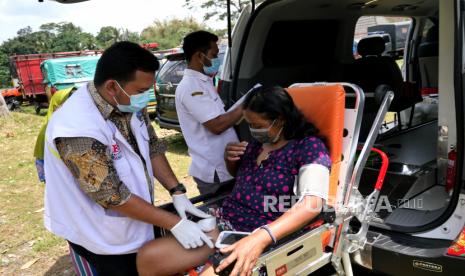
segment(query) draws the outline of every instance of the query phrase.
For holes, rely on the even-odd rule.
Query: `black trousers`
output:
[[[138,274],[136,264],[136,253],[120,255],[101,255],[93,253],[89,251],[80,245],[74,244],[68,241],[68,242],[75,252],[87,260],[96,270],[99,276],[137,276]]]

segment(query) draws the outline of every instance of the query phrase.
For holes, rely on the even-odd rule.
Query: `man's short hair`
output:
[[[127,41],[114,43],[114,44],[104,51],[97,64],[94,79],[94,83],[97,87],[101,85],[106,81],[112,79],[116,80],[123,85],[126,83],[135,79],[135,74],[137,70],[150,73],[155,73],[159,68],[159,63],[156,57],[149,51],[143,48],[138,44]]]
[[[218,42],[218,36],[212,33],[205,31],[197,31],[190,33],[184,38],[182,47],[187,61],[190,61],[192,57],[196,52],[200,51],[206,53],[210,48],[210,42]]]

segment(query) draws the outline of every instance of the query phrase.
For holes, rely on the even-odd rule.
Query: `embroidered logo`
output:
[[[111,146],[112,153],[111,151],[111,156],[112,160],[118,160],[122,158],[122,155],[119,147],[116,143]]]
[[[136,114],[136,116],[140,122],[144,122],[142,121],[144,120],[142,111],[138,111]]]

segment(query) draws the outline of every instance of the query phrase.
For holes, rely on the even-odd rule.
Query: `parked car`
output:
[[[149,91],[149,101],[147,107],[147,112],[150,118],[153,119],[156,117],[156,110],[157,102],[155,94],[155,83],[154,85]]]
[[[178,85],[182,78],[187,65],[184,54],[182,53],[177,53],[166,56],[167,61],[163,64],[156,77],[156,91],[155,93],[157,102],[156,121],[163,128],[180,130],[180,127],[175,106],[175,92]],[[224,58],[226,45],[220,44],[219,48],[218,61],[220,61],[212,66],[217,67],[212,71],[218,71],[221,67]],[[216,76],[213,76],[214,85],[218,85],[217,72]]]
[[[182,78],[187,65],[183,53],[179,53],[166,56],[166,61],[157,73],[156,78],[155,93],[157,102],[156,115],[156,122],[163,128],[180,130],[180,128],[175,107],[175,92],[178,85]]]

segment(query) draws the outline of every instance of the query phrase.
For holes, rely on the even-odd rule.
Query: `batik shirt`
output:
[[[105,208],[122,205],[129,200],[131,193],[125,184],[121,181],[113,164],[109,148],[98,140],[87,137],[60,137],[55,139],[56,146],[61,158],[78,182],[82,190],[91,198],[96,202]],[[114,123],[123,136],[137,154],[142,158],[137,145],[137,142],[131,130],[130,123],[133,113],[123,113],[103,99],[91,81],[88,85],[88,90],[93,100],[104,119],[109,120]],[[158,138],[148,116],[145,109],[138,115],[140,120],[144,120],[148,129],[149,139],[150,159],[166,152],[166,144]],[[153,199],[153,185],[144,162],[143,161],[148,188]]]

